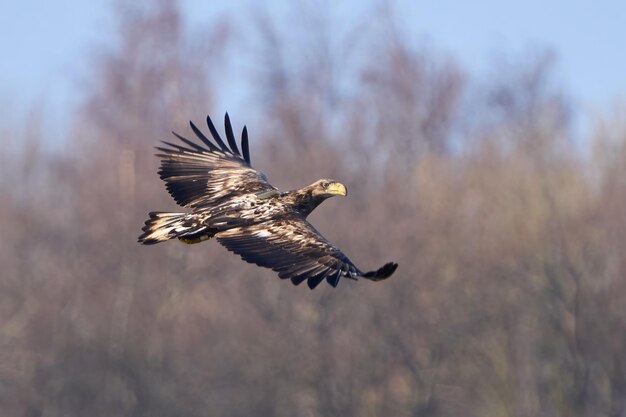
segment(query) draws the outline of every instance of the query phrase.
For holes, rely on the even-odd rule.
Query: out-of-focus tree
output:
[[[311,7],[287,38],[273,18],[258,12],[253,41],[237,38],[255,52],[250,97],[261,98],[259,126],[250,126],[253,162],[280,188],[301,186],[325,175],[347,183],[351,197],[327,202],[311,216],[316,226],[361,266],[396,258],[400,270],[385,283],[342,281],[337,289],[322,287],[313,292],[276,279],[274,273],[240,261],[211,241],[200,245],[163,244],[144,248],[134,242],[148,210],[175,208],[155,174],[158,164],[150,149],[172,129],[188,136],[187,119],[200,120],[213,111],[213,98],[220,87],[219,75],[242,45],[231,39],[228,24],[218,24],[190,39],[176,2],[165,1],[141,8],[121,6],[117,46],[96,57],[85,100],[62,156],[44,151],[43,113],[35,111],[22,130],[0,126],[17,144],[0,155],[0,220],[4,238],[0,250],[0,407],[6,415],[191,415],[253,415],[544,416],[623,415],[626,409],[626,280],[626,238],[626,128],[619,116],[598,124],[591,155],[580,155],[572,145],[568,99],[554,84],[550,55],[523,56],[524,65],[498,66],[498,77],[479,83],[451,57],[411,44],[388,18],[387,28],[373,36],[368,22],[337,32],[328,11]]]

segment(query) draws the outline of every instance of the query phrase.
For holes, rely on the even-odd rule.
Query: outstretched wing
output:
[[[381,280],[390,276],[398,266],[394,263],[389,263],[377,270],[364,273],[357,268],[341,251],[329,242],[309,223],[304,219],[295,215],[286,218],[235,228],[220,232],[216,236],[219,242],[229,250],[240,255],[245,261],[269,268],[277,272],[280,278],[285,279],[289,278],[296,286],[307,279],[308,286],[312,289],[325,279],[335,288],[342,276],[354,279],[358,277],[364,277],[373,280]]]
[[[179,205],[186,207],[196,207],[212,205],[242,194],[267,192],[276,190],[268,181],[264,175],[251,167],[250,162],[247,129],[243,128],[241,140],[242,153],[238,148],[228,114],[225,114],[225,128],[228,145],[223,141],[208,115],[207,124],[214,141],[209,140],[191,121],[190,125],[193,131],[204,146],[200,145],[172,132],[185,146],[163,141],[170,148],[156,147],[160,152],[157,156],[162,158],[159,175],[166,183],[167,190]]]

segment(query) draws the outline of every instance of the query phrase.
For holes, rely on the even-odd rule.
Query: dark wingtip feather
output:
[[[251,163],[249,151],[249,147],[248,136],[247,128],[248,127],[244,126],[241,137],[241,143],[244,160],[250,165]]]
[[[384,280],[393,274],[397,268],[398,264],[394,262],[389,262],[377,270],[368,272],[362,275],[365,278],[376,281]]]
[[[234,135],[234,134],[228,113],[226,113],[225,116],[224,120],[226,136],[231,149],[235,154],[240,155],[241,155],[238,148]]]
[[[168,148],[160,146],[156,146],[155,149],[156,149],[162,153],[169,154],[171,154],[177,152],[193,152],[193,149],[191,149],[166,141],[160,141],[164,144],[170,147],[171,148]],[[156,156],[160,156],[163,154],[156,154]]]
[[[214,151],[218,149],[200,130],[192,121],[189,121],[190,126],[193,131],[200,140],[208,146],[210,150]],[[173,132],[172,133],[176,136],[183,141],[188,143],[189,141]]]
[[[307,278],[306,274],[302,274],[294,277],[291,277],[290,279],[293,284],[297,286],[305,280],[307,279]]]
[[[318,286],[324,279],[326,277],[327,271],[318,274],[312,277],[308,278],[307,283],[308,287],[312,290]]]
[[[202,152],[207,150],[180,135],[173,131],[172,130],[172,134],[178,138],[180,140],[197,151],[198,151]],[[182,148],[178,150],[184,150],[184,148],[179,147],[179,146],[168,143],[169,142],[162,141],[162,142],[174,147],[178,148]]]
[[[336,288],[339,282],[341,275],[342,271],[340,270],[338,270],[334,275],[330,275],[327,277],[326,278],[327,281],[331,286]]]
[[[206,122],[207,120],[207,125],[214,139],[222,150],[222,151],[230,153],[230,149],[226,146],[215,127],[209,115],[207,115]]]

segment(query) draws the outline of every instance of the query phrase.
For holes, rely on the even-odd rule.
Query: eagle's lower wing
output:
[[[161,152],[156,155],[162,159],[159,174],[166,183],[168,191],[179,205],[186,207],[196,207],[218,204],[235,196],[251,193],[263,193],[276,191],[263,174],[251,167],[248,143],[247,130],[244,126],[242,134],[241,145],[243,154],[239,151],[227,113],[225,119],[225,128],[228,145],[224,142],[213,125],[211,120],[207,115],[207,124],[213,138],[214,142],[208,138],[190,121],[191,128],[198,138],[202,141],[202,145],[191,141],[173,132],[173,133],[185,146],[164,142],[170,148],[156,147]]]
[[[352,278],[363,277],[374,280],[385,279],[395,271],[397,264],[389,263],[377,270],[365,273],[361,271],[338,249],[329,242],[309,223],[304,219],[295,215],[288,218],[235,228],[220,232],[216,236],[217,240],[229,250],[240,255],[245,261],[277,271],[280,278],[290,279],[296,286],[307,279],[308,286],[312,289],[325,279],[335,288],[341,276]]]

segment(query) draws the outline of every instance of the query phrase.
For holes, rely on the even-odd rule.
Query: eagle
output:
[[[342,183],[329,179],[321,179],[301,189],[282,192],[269,183],[266,176],[251,166],[247,128],[243,128],[239,150],[227,112],[224,119],[226,142],[220,136],[210,117],[206,119],[213,142],[190,120],[190,127],[201,143],[196,143],[172,131],[181,144],[162,141],[165,146],[156,147],[161,163],[158,173],[177,204],[191,211],[184,213],[151,211],[138,239],[141,244],[150,245],[176,238],[184,243],[193,244],[213,238],[247,262],[273,269],[281,279],[290,279],[295,286],[306,280],[309,288],[314,290],[324,279],[335,288],[342,276],[354,280],[360,277],[375,281],[386,279],[394,273],[398,264],[390,261],[375,271],[363,272],[352,263],[345,254],[320,234],[307,220],[307,216],[326,199],[335,196],[347,196],[347,189]]]

